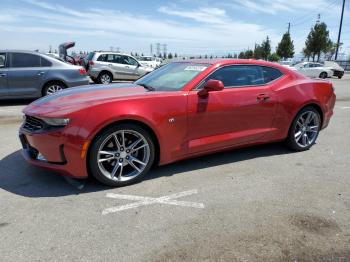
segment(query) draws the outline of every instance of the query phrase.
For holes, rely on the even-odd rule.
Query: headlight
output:
[[[54,126],[64,126],[68,125],[68,124],[70,120],[71,119],[65,118],[41,118],[43,121],[49,125]]]

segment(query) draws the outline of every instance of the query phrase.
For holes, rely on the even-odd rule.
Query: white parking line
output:
[[[336,108],[343,109],[350,109],[350,107],[346,106],[336,106]]]
[[[106,197],[110,198],[137,201],[139,201],[134,203],[108,208],[102,211],[102,215],[104,215],[130,209],[153,204],[163,204],[180,206],[198,208],[203,208],[205,207],[203,203],[190,202],[186,201],[182,201],[172,200],[182,197],[191,195],[199,193],[196,189],[194,190],[186,191],[157,198],[139,196],[129,195],[125,195],[110,193],[106,193]]]

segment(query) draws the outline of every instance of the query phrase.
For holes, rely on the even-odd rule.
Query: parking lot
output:
[[[1,261],[185,261],[350,261],[350,251],[350,77],[348,73],[342,80],[332,79],[336,89],[337,99],[334,116],[328,128],[321,132],[316,145],[309,151],[299,153],[291,152],[281,144],[274,144],[240,149],[188,160],[153,169],[143,182],[122,188],[108,188],[92,180],[80,181],[66,179],[56,174],[35,168],[25,163],[20,153],[20,144],[17,134],[21,119],[21,111],[29,101],[0,101],[0,237],[0,247]]]

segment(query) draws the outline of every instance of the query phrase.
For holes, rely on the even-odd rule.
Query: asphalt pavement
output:
[[[0,102],[0,261],[231,261],[350,261],[350,75],[346,75],[342,80],[332,79],[336,89],[337,99],[335,114],[328,128],[321,132],[316,144],[311,150],[299,153],[291,152],[280,143],[235,150],[188,160],[153,169],[143,182],[122,188],[108,188],[92,180],[82,181],[68,180],[52,172],[38,169],[26,164],[20,154],[20,144],[17,134],[21,119],[21,110],[29,101]]]

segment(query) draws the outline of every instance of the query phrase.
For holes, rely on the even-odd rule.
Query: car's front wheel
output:
[[[313,107],[306,107],[300,111],[293,121],[289,131],[288,137],[286,141],[288,146],[292,149],[296,151],[303,151],[307,150],[312,147],[315,143],[321,128],[321,120],[319,112]]]
[[[149,170],[153,164],[155,155],[155,148],[153,140],[147,131],[138,125],[132,124],[119,124],[108,128],[96,137],[89,151],[88,162],[92,175],[99,181],[110,186],[124,186],[135,182],[141,179]]]

